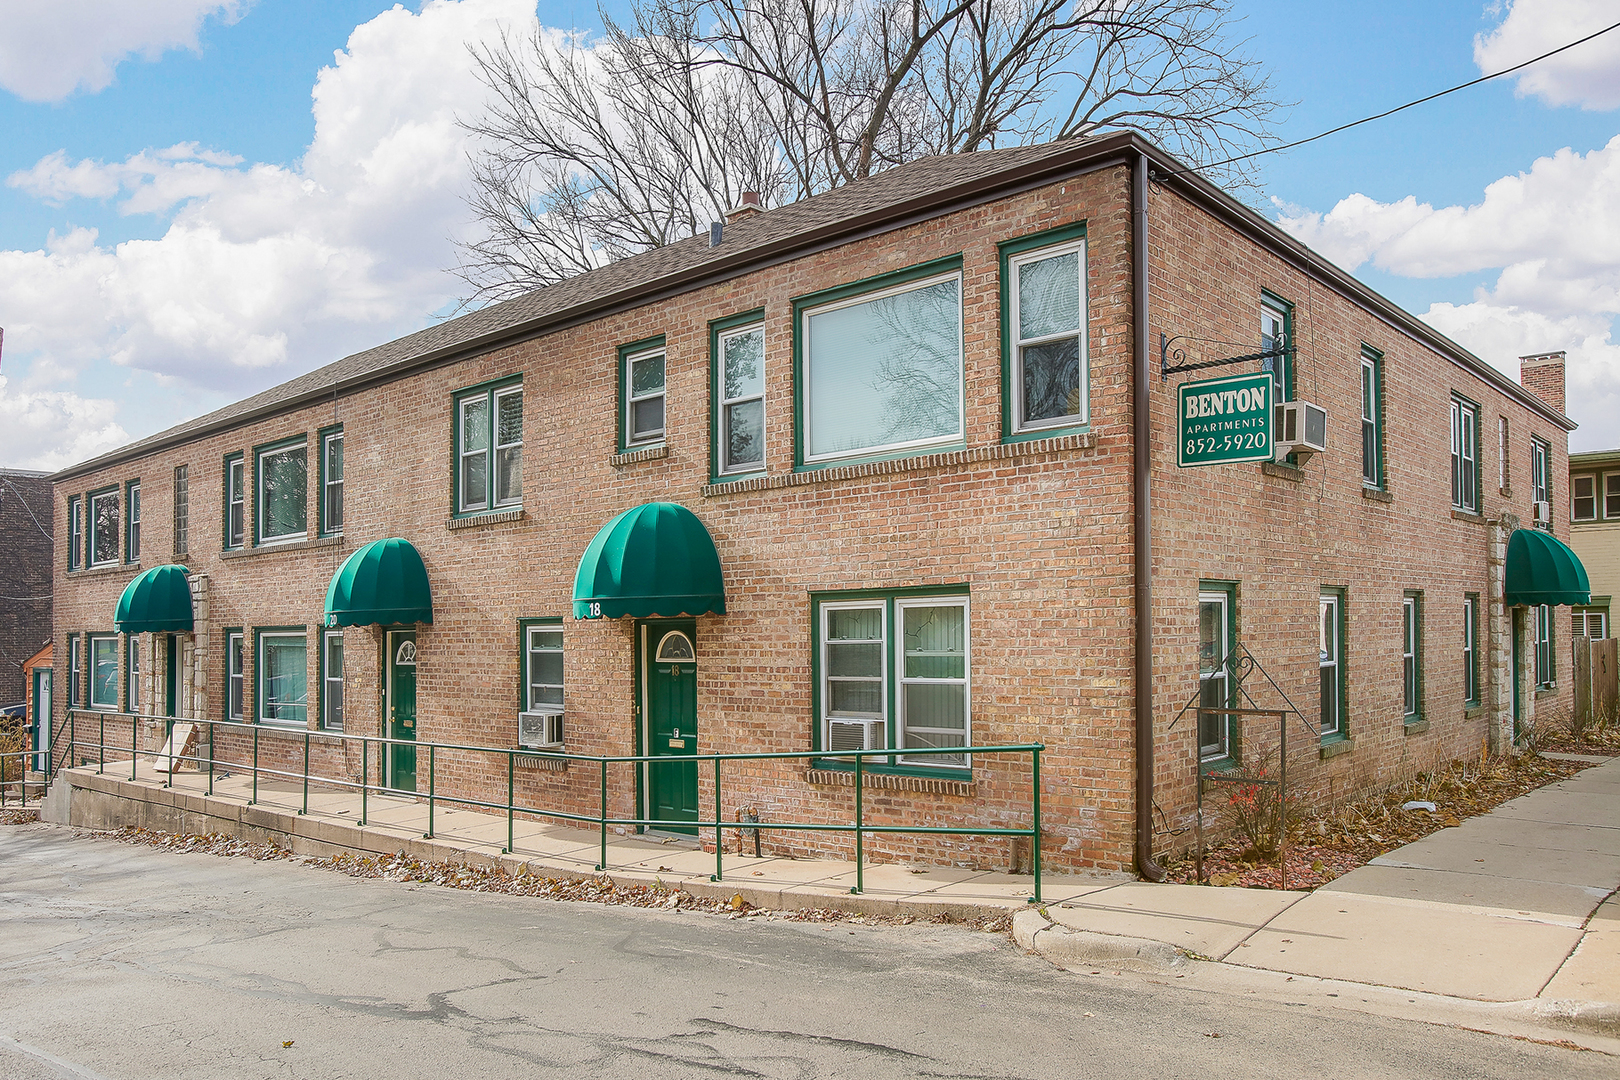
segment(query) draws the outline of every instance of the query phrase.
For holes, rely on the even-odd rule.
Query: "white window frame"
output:
[[[1362,461],[1361,479],[1364,486],[1376,489],[1381,488],[1383,483],[1382,442],[1379,419],[1379,360],[1363,351],[1361,355],[1361,399]]]
[[[721,475],[756,473],[766,469],[768,411],[766,404],[765,352],[764,345],[765,326],[763,320],[731,329],[716,335],[719,396],[717,426],[718,438],[716,462]],[[757,333],[761,339],[760,370],[760,392],[730,397],[725,397],[726,377],[726,344],[730,339]],[[756,400],[760,401],[762,414],[760,457],[758,461],[733,465],[728,462],[730,443],[729,419],[731,407],[745,404]]]
[[[186,556],[189,551],[189,467],[185,464],[173,467],[172,514],[173,522],[172,549],[175,556]]]
[[[255,485],[256,489],[255,508],[255,522],[256,540],[259,545],[270,545],[296,542],[306,540],[309,535],[308,525],[309,467],[307,441],[259,449],[255,455]],[[270,516],[266,511],[265,495],[266,463],[268,459],[292,454],[302,454],[304,458],[304,487],[300,501],[303,508],[304,528],[299,531],[271,535],[266,531],[270,525]]]
[[[1057,427],[1070,427],[1089,423],[1089,378],[1087,284],[1087,248],[1085,238],[1074,241],[1021,253],[1008,259],[1009,277],[1008,290],[1012,347],[1010,380],[1014,431],[1021,433]],[[1024,265],[1069,254],[1079,253],[1078,298],[1079,326],[1075,329],[1029,338],[1021,337],[1021,303],[1020,274]],[[1022,415],[1025,401],[1023,352],[1027,348],[1071,339],[1078,338],[1079,409],[1077,413],[1031,421]]]
[[[91,634],[88,639],[87,656],[89,663],[89,687],[87,695],[89,708],[99,711],[118,711],[118,692],[120,678],[118,636],[114,634]],[[96,660],[96,643],[110,641],[112,645],[111,654],[114,667],[113,676],[110,681],[112,697],[110,701],[95,698],[97,681]]]
[[[1466,703],[1475,703],[1479,702],[1479,676],[1477,643],[1478,621],[1478,597],[1467,593],[1464,598],[1463,613],[1463,647],[1462,651],[1464,699]]]
[[[68,651],[69,685],[68,708],[78,708],[87,695],[83,682],[84,647],[82,635],[74,633],[68,637]]]
[[[1422,714],[1421,692],[1420,651],[1418,613],[1418,598],[1413,595],[1403,596],[1402,607],[1403,714],[1410,722]]]
[[[1592,522],[1601,519],[1602,497],[1600,493],[1605,477],[1601,474],[1581,474],[1570,477],[1570,522]],[[1584,498],[1590,501],[1592,512],[1587,515],[1580,514],[1578,503]],[[1589,493],[1583,497],[1578,492],[1578,488],[1583,482],[1589,485]]]
[[[128,695],[127,711],[133,714],[141,714],[141,685],[140,640],[139,635],[129,634],[126,637],[125,681]]]
[[[141,485],[138,479],[125,484],[125,563],[139,563],[141,555]]]
[[[1604,473],[1602,481],[1603,490],[1600,505],[1601,517],[1606,520],[1620,520],[1620,473]],[[1611,513],[1610,498],[1615,500],[1614,509]]]
[[[523,680],[523,695],[524,711],[558,711],[564,708],[566,679],[565,642],[561,642],[554,648],[536,644],[537,634],[556,634],[561,639],[563,631],[562,625],[559,621],[527,624],[524,631]],[[535,677],[535,662],[537,654],[553,652],[563,659],[564,681],[557,683],[538,683]],[[557,689],[560,701],[553,703],[536,701],[534,691],[537,686]]]
[[[1478,454],[1479,409],[1475,404],[1453,396],[1451,403],[1451,437],[1452,507],[1468,513],[1477,513],[1480,506],[1480,484]]]
[[[1199,687],[1201,701],[1206,683],[1219,680],[1225,688],[1220,697],[1222,708],[1230,707],[1231,696],[1229,670],[1225,661],[1231,649],[1231,595],[1224,590],[1200,591],[1198,595],[1199,617],[1201,622],[1203,605],[1211,603],[1218,605],[1220,610],[1220,647],[1215,669],[1205,672],[1200,658],[1199,665]],[[1223,715],[1220,719],[1220,734],[1216,743],[1204,744],[1201,733],[1195,726],[1195,732],[1199,740],[1199,761],[1218,760],[1230,756],[1232,717]]]
[[[820,737],[823,750],[831,746],[830,722],[835,719],[846,720],[877,720],[883,722],[884,742],[892,746],[894,742],[892,718],[888,715],[890,662],[889,645],[891,637],[889,602],[884,598],[824,602],[820,606],[819,661],[821,686],[820,691]],[[877,610],[880,614],[880,633],[877,639],[838,639],[839,643],[878,644],[880,654],[879,693],[880,709],[876,712],[833,712],[831,686],[836,681],[870,682],[870,677],[834,676],[830,673],[830,639],[828,631],[831,613],[841,610]]]
[[[326,629],[321,634],[321,657],[320,676],[321,680],[320,725],[323,730],[340,732],[344,730],[343,708],[346,702],[345,683],[344,633],[342,629]],[[335,643],[338,653],[337,676],[332,675],[332,651]]]
[[[226,655],[227,673],[225,702],[227,719],[237,721],[245,721],[245,632],[235,631],[227,634],[226,643]]]
[[[498,442],[500,405],[503,399],[515,396],[521,401],[523,385],[518,383],[458,393],[454,398],[455,428],[456,512],[462,514],[502,511],[521,507],[523,486],[521,456],[523,441],[521,428],[516,441]],[[516,492],[502,497],[499,491],[499,459],[502,451],[518,451],[519,463]],[[480,404],[485,408],[485,448],[472,450],[467,449],[468,408]],[[476,503],[468,499],[466,479],[469,458],[483,457],[484,498]]]
[[[909,747],[915,749],[923,744],[912,745],[911,732],[953,734],[955,729],[917,727],[913,729],[906,716],[906,685],[961,685],[963,689],[963,747],[971,746],[971,614],[967,594],[934,597],[899,597],[894,600],[894,624],[888,628],[893,642],[886,652],[896,680],[895,711],[895,744],[903,749]],[[938,678],[908,677],[905,672],[904,614],[908,609],[961,607],[963,624],[963,674],[961,678]],[[902,754],[898,760],[903,763],[933,768],[963,768],[969,764],[965,755],[928,754],[909,757]]]
[[[1289,347],[1289,331],[1292,312],[1289,306],[1279,299],[1272,299],[1269,294],[1262,297],[1260,308],[1260,331],[1262,352],[1268,352],[1280,347],[1285,350]],[[1286,352],[1281,356],[1268,358],[1261,361],[1261,370],[1271,374],[1275,402],[1284,402],[1291,399],[1288,383],[1288,362],[1291,356]],[[1267,320],[1274,322],[1274,328],[1268,333]]]
[[[1551,505],[1550,498],[1552,487],[1550,472],[1550,445],[1539,438],[1531,437],[1531,503],[1546,501]],[[1550,530],[1552,526],[1550,519],[1546,527]]]
[[[1556,686],[1556,676],[1552,635],[1552,608],[1549,604],[1530,607],[1535,668],[1534,674],[1536,689],[1547,689]]]
[[[933,447],[960,444],[965,437],[965,352],[963,326],[964,311],[963,274],[959,271],[951,271],[803,309],[800,314],[799,332],[802,351],[802,371],[796,392],[802,405],[802,442],[804,463],[810,464],[894,454]],[[951,280],[957,284],[958,306],[956,327],[958,348],[957,425],[955,432],[919,439],[886,444],[875,444],[818,454],[811,453],[812,407],[810,389],[814,359],[811,350],[810,320],[815,316],[927,288]]]
[[[288,631],[262,631],[257,636],[255,674],[256,688],[255,701],[257,721],[268,726],[298,729],[307,728],[309,711],[309,666],[307,633],[302,630]],[[269,665],[266,660],[272,642],[295,642],[305,651],[303,700],[272,702],[266,680]],[[304,718],[300,720],[269,716],[269,711],[276,706],[302,708]]]
[[[88,553],[83,547],[84,529],[84,501],[82,496],[71,496],[67,502],[69,555],[68,570],[78,570],[85,566]]]
[[[122,550],[121,521],[114,524],[112,528],[114,542],[112,555],[105,559],[96,557],[96,550],[101,531],[98,525],[97,503],[110,498],[117,509],[121,511],[120,491],[116,488],[92,494],[87,499],[86,557],[85,566],[92,568],[117,565]]]
[[[1321,670],[1331,668],[1334,672],[1334,684],[1331,699],[1333,711],[1333,724],[1329,725],[1324,701],[1320,721],[1320,733],[1324,738],[1344,734],[1344,645],[1342,599],[1337,593],[1319,593],[1319,685]],[[1330,642],[1327,634],[1331,633],[1331,649],[1327,648]]]
[[[668,405],[667,398],[668,376],[668,356],[666,346],[656,347],[625,355],[622,368],[624,411],[624,427],[623,438],[625,447],[644,447],[657,444],[665,440],[668,424]],[[656,391],[647,391],[637,395],[633,393],[632,373],[636,363],[660,356],[663,361],[663,380]],[[648,401],[655,398],[663,399],[662,426],[639,434],[635,430],[634,407],[637,403]]]
[[[502,400],[516,397],[522,411],[522,384],[512,386],[496,389],[491,396],[490,422],[491,426],[490,488],[494,509],[505,509],[521,506],[523,493],[522,450],[524,444],[523,433],[523,419],[521,415],[517,439],[504,442],[500,441],[500,415]],[[500,460],[503,452],[517,452],[518,458],[516,490],[502,495],[500,488],[501,479]]]
[[[1505,493],[1509,487],[1509,458],[1511,441],[1509,420],[1504,416],[1499,416],[1499,492]]]
[[[1598,608],[1575,613],[1574,618],[1581,620],[1581,628],[1574,636],[1585,636],[1592,640],[1602,640],[1608,636],[1608,609]],[[1594,619],[1597,631],[1593,634]]]
[[[321,486],[320,527],[324,533],[334,535],[342,533],[344,512],[344,482],[343,471],[346,466],[342,461],[343,430],[327,433],[322,439],[321,456]],[[333,477],[332,452],[334,445],[338,450],[340,463],[336,478]],[[337,514],[333,514],[334,497],[337,504]]]
[[[245,546],[246,537],[245,490],[245,455],[239,455],[227,461],[225,478],[226,490],[225,540],[223,547],[227,549],[238,549]]]

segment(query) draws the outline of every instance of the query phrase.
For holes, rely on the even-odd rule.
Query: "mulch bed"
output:
[[[1314,889],[1389,852],[1550,783],[1562,780],[1590,766],[1587,762],[1557,760],[1529,753],[1483,762],[1457,762],[1416,776],[1384,792],[1305,814],[1290,826],[1286,851],[1286,886],[1293,891]],[[1254,859],[1240,838],[1213,844],[1206,849],[1204,862],[1205,880],[1213,885],[1276,889],[1283,886],[1279,863]],[[1167,866],[1167,880],[1186,884],[1196,881],[1194,860],[1191,853]],[[1401,809],[1409,801],[1433,801],[1437,811]]]

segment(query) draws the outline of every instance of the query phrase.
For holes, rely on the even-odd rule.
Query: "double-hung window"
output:
[[[344,677],[344,633],[340,628],[323,631],[322,638],[322,672],[321,725],[325,730],[343,732]]]
[[[1572,626],[1574,636],[1584,636],[1591,639],[1600,640],[1607,637],[1607,627],[1608,609],[1604,607],[1578,609],[1573,613]]]
[[[144,704],[141,693],[140,639],[138,635],[126,635],[126,708],[129,713],[141,713]]]
[[[923,749],[964,747],[970,744],[970,674],[968,598],[965,594],[930,596],[891,593],[816,601],[819,736],[822,749],[832,754],[865,749],[899,748],[900,763],[925,767],[966,767],[965,755],[915,753]]]
[[[1319,646],[1320,732],[1324,740],[1346,735],[1344,719],[1345,684],[1343,598],[1339,591],[1323,589],[1319,597]]]
[[[116,711],[118,707],[118,689],[119,657],[118,638],[114,635],[91,635],[90,640],[90,655],[91,671],[89,704],[92,709]]]
[[[1598,500],[1597,489],[1599,478],[1593,475],[1571,476],[1570,486],[1571,504],[1571,520],[1575,522],[1594,521],[1598,519]]]
[[[1011,430],[1014,435],[1085,424],[1089,419],[1086,299],[1086,245],[1082,226],[1002,244],[1002,256],[1007,368],[1004,390],[1010,410]]]
[[[620,369],[621,393],[623,404],[621,443],[624,449],[655,444],[664,439],[666,426],[666,368],[667,354],[660,339],[655,345],[636,351],[621,350]]]
[[[229,631],[226,636],[227,690],[227,720],[244,720],[244,692],[245,658],[244,633],[240,631]]]
[[[297,441],[257,450],[255,471],[257,486],[255,517],[258,543],[263,544],[301,540],[307,537],[308,499],[307,495],[308,451],[306,440],[300,436]]]
[[[132,480],[126,486],[125,496],[126,516],[125,561],[129,563],[138,563],[141,557],[141,492],[139,480]]]
[[[764,372],[765,326],[750,314],[715,325],[713,342],[717,393],[715,404],[716,475],[756,472],[765,468],[765,389]],[[740,320],[747,325],[735,325]]]
[[[1264,354],[1275,353],[1279,355],[1263,357],[1259,367],[1272,375],[1273,389],[1273,401],[1278,403],[1291,400],[1290,362],[1292,358],[1292,305],[1266,292],[1262,298],[1260,314],[1260,351]]]
[[[1550,498],[1552,487],[1550,468],[1550,445],[1543,440],[1532,437],[1531,442],[1530,458],[1532,491],[1531,496],[1532,503],[1538,505],[1546,502],[1550,510]],[[1537,522],[1549,530],[1552,528],[1550,511],[1545,522]]]
[[[562,710],[564,699],[563,631],[559,619],[525,623],[523,630],[523,711],[552,711]]]
[[[234,454],[224,460],[224,480],[223,547],[227,549],[241,548],[244,544],[245,534],[245,462],[242,454]]]
[[[1232,617],[1230,591],[1210,590],[1199,592],[1199,671],[1200,711],[1198,715],[1199,758],[1203,761],[1228,757],[1232,751],[1231,738],[1232,716],[1206,713],[1206,709],[1227,709],[1232,707],[1229,673]]]
[[[68,570],[78,570],[81,566],[81,553],[83,549],[83,500],[79,495],[68,498],[67,509],[68,533]]]
[[[104,491],[89,494],[89,514],[88,565],[92,567],[112,565],[118,562],[120,543],[120,500],[117,487]]]
[[[1451,500],[1453,508],[1470,513],[1477,513],[1480,507],[1478,445],[1479,411],[1477,406],[1454,396],[1450,403],[1451,419]]]
[[[1620,473],[1611,473],[1604,476],[1604,498],[1603,513],[1605,518],[1613,520],[1620,520]]]
[[[1409,592],[1404,595],[1402,604],[1403,713],[1408,724],[1417,722],[1422,717],[1422,622],[1421,593]]]
[[[1540,605],[1530,609],[1534,647],[1535,681],[1538,689],[1551,688],[1556,682],[1552,634],[1553,618],[1551,605]]]
[[[1375,351],[1364,346],[1361,357],[1361,391],[1362,479],[1365,486],[1379,488],[1383,486],[1384,471],[1381,414],[1382,357]]]
[[[1477,645],[1479,598],[1477,594],[1465,594],[1463,610],[1463,679],[1465,703],[1478,704],[1480,700],[1478,653]]]
[[[1511,441],[1510,437],[1509,422],[1505,416],[1500,416],[1499,421],[1499,451],[1498,455],[1499,469],[1499,493],[1506,495],[1510,487],[1510,471],[1509,462]]]
[[[307,639],[303,628],[291,628],[286,630],[260,631],[258,639],[259,647],[256,666],[257,698],[260,722],[287,726],[304,727],[307,723]]]
[[[798,388],[802,419],[797,435],[797,464],[813,466],[857,457],[894,456],[960,443],[964,437],[961,259],[953,259],[946,273],[936,263],[794,301],[796,338],[801,358]]]
[[[82,701],[83,657],[83,640],[79,634],[71,634],[68,638],[68,666],[69,672],[68,703],[69,707],[78,707]]]
[[[343,529],[344,497],[344,480],[343,431],[340,429],[321,433],[321,467],[320,478],[319,529],[323,536],[339,534]]]
[[[494,386],[486,385],[458,393],[454,398],[456,471],[456,514],[481,513],[522,506],[523,399],[521,382],[509,380]]]
[[[173,481],[173,554],[178,557],[187,555],[189,543],[189,506],[188,465],[175,466]]]

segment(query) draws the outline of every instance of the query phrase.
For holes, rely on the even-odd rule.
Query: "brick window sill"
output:
[[[1487,523],[1486,518],[1482,513],[1472,512],[1463,510],[1453,509],[1450,517],[1454,520],[1466,521],[1482,525]]]
[[[1368,501],[1389,504],[1394,503],[1394,496],[1388,490],[1363,486],[1361,493],[1363,498]]]
[[[1427,719],[1419,718],[1415,718],[1403,721],[1403,731],[1405,735],[1410,736],[1427,733],[1430,729],[1430,724]]]
[[[123,572],[139,572],[142,565],[139,561],[132,563],[122,563],[67,571],[68,580],[77,580],[108,576]]]
[[[1484,715],[1484,707],[1481,705],[1470,705],[1465,706],[1464,715],[1464,720],[1473,720],[1478,719]]]
[[[669,448],[667,444],[658,445],[627,451],[612,455],[609,459],[609,465],[618,468],[642,462],[667,458],[669,454]]]
[[[862,789],[870,788],[965,796],[974,796],[976,789],[973,780],[955,780],[946,778],[862,771]],[[838,769],[810,769],[805,774],[805,781],[810,784],[854,787],[854,772]]]
[[[514,763],[516,768],[556,772],[567,772],[569,768],[569,759],[548,754],[540,754],[529,752],[514,755]]]
[[[462,517],[452,517],[446,521],[446,529],[453,531],[525,520],[526,515],[522,506],[500,511],[474,514]]]
[[[304,551],[339,546],[343,540],[341,534],[336,536],[284,543],[275,543],[260,545],[255,547],[225,550],[220,553],[222,559],[238,559],[283,552],[296,551]]]
[[[1269,476],[1297,483],[1302,482],[1305,478],[1305,470],[1283,463],[1267,461],[1261,463],[1261,471],[1263,475]]]
[[[1319,752],[1319,758],[1324,761],[1351,752],[1354,747],[1354,739],[1346,737],[1331,739],[1321,745]]]

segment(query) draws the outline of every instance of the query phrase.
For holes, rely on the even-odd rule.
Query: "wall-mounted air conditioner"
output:
[[[885,749],[885,722],[880,719],[862,720],[840,719],[828,719],[827,751],[834,753],[843,753],[851,751]]]
[[[1551,521],[1551,505],[1549,501],[1542,500],[1533,502],[1533,520],[1538,525],[1549,525]]]
[[[1279,460],[1290,454],[1306,457],[1327,450],[1326,437],[1327,415],[1325,409],[1307,401],[1290,401],[1276,405],[1274,438],[1275,454]]]
[[[559,711],[532,711],[519,713],[519,745],[526,748],[561,750],[563,744],[563,713]]]

